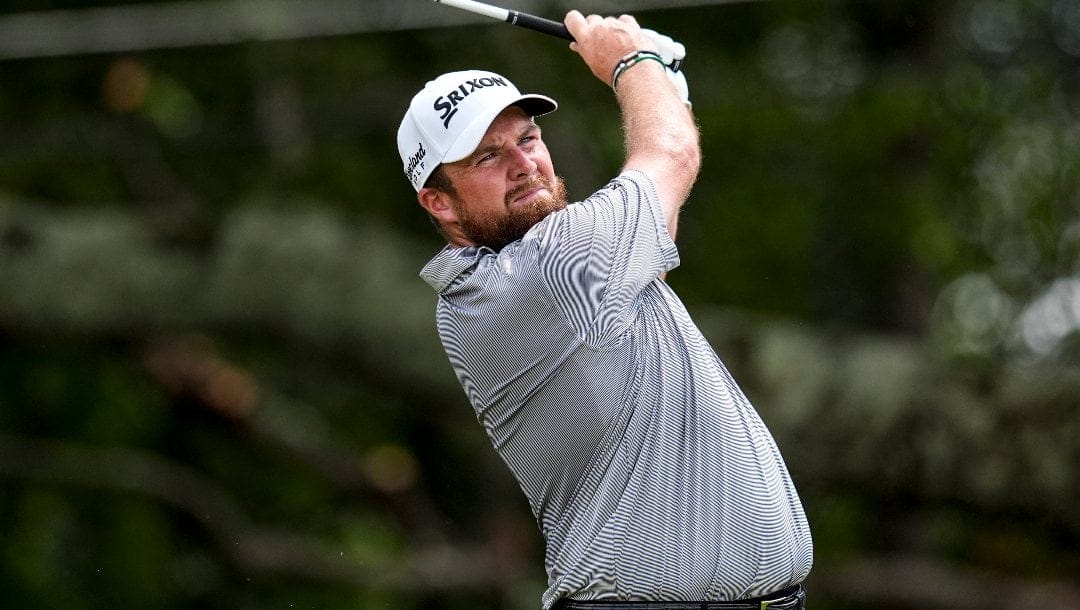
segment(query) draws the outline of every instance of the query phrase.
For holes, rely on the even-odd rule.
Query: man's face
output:
[[[439,219],[454,245],[483,245],[497,250],[522,237],[531,227],[551,213],[566,207],[566,192],[564,182],[555,175],[548,149],[541,139],[540,129],[526,112],[516,106],[511,106],[498,115],[473,153],[461,161],[444,165],[443,169],[455,188],[449,192],[438,191],[438,196],[445,197],[449,209]]]

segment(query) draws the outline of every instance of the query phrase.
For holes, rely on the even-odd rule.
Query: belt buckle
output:
[[[777,610],[783,610],[789,608],[797,608],[798,604],[792,606],[787,604],[792,601],[788,595],[782,595],[774,599],[761,601],[759,610],[768,610],[773,607]]]
[[[788,596],[781,596],[774,599],[769,600],[761,601],[759,610],[767,610],[778,604],[782,604],[787,601]],[[779,606],[777,606],[777,610],[781,610]]]

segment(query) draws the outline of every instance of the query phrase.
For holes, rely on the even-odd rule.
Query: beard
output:
[[[564,181],[557,175],[552,182],[540,176],[508,192],[505,198],[505,214],[490,214],[474,217],[469,215],[461,201],[453,195],[455,209],[459,218],[459,227],[463,233],[472,243],[491,248],[497,252],[508,244],[520,239],[535,225],[553,212],[564,209],[567,204],[567,195]],[[544,187],[549,193],[534,198],[527,206],[513,206],[514,199],[539,186]]]

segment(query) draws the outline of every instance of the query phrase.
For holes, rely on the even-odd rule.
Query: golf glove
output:
[[[687,80],[681,69],[673,71],[672,66],[679,67],[686,54],[686,50],[683,44],[676,41],[670,37],[650,29],[643,29],[644,33],[656,44],[658,53],[667,67],[666,72],[669,79],[675,86],[683,102],[690,106]]]

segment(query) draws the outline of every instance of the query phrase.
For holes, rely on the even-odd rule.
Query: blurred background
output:
[[[442,352],[433,328],[434,293],[416,274],[442,244],[403,176],[394,137],[403,109],[425,81],[446,70],[483,66],[560,100],[560,111],[541,120],[557,167],[578,199],[608,180],[623,159],[619,120],[612,95],[559,40],[469,16],[424,0],[187,0],[156,2],[5,0],[0,7],[0,605],[6,608],[111,608],[536,609],[544,583],[541,542],[526,503],[487,442]],[[1080,0],[634,2],[505,0],[506,6],[558,19],[570,8],[608,14],[633,11],[644,25],[671,34],[688,46],[686,71],[704,142],[705,167],[680,224],[681,266],[668,277],[775,434],[803,497],[817,543],[810,607],[828,609],[1080,608]]]

